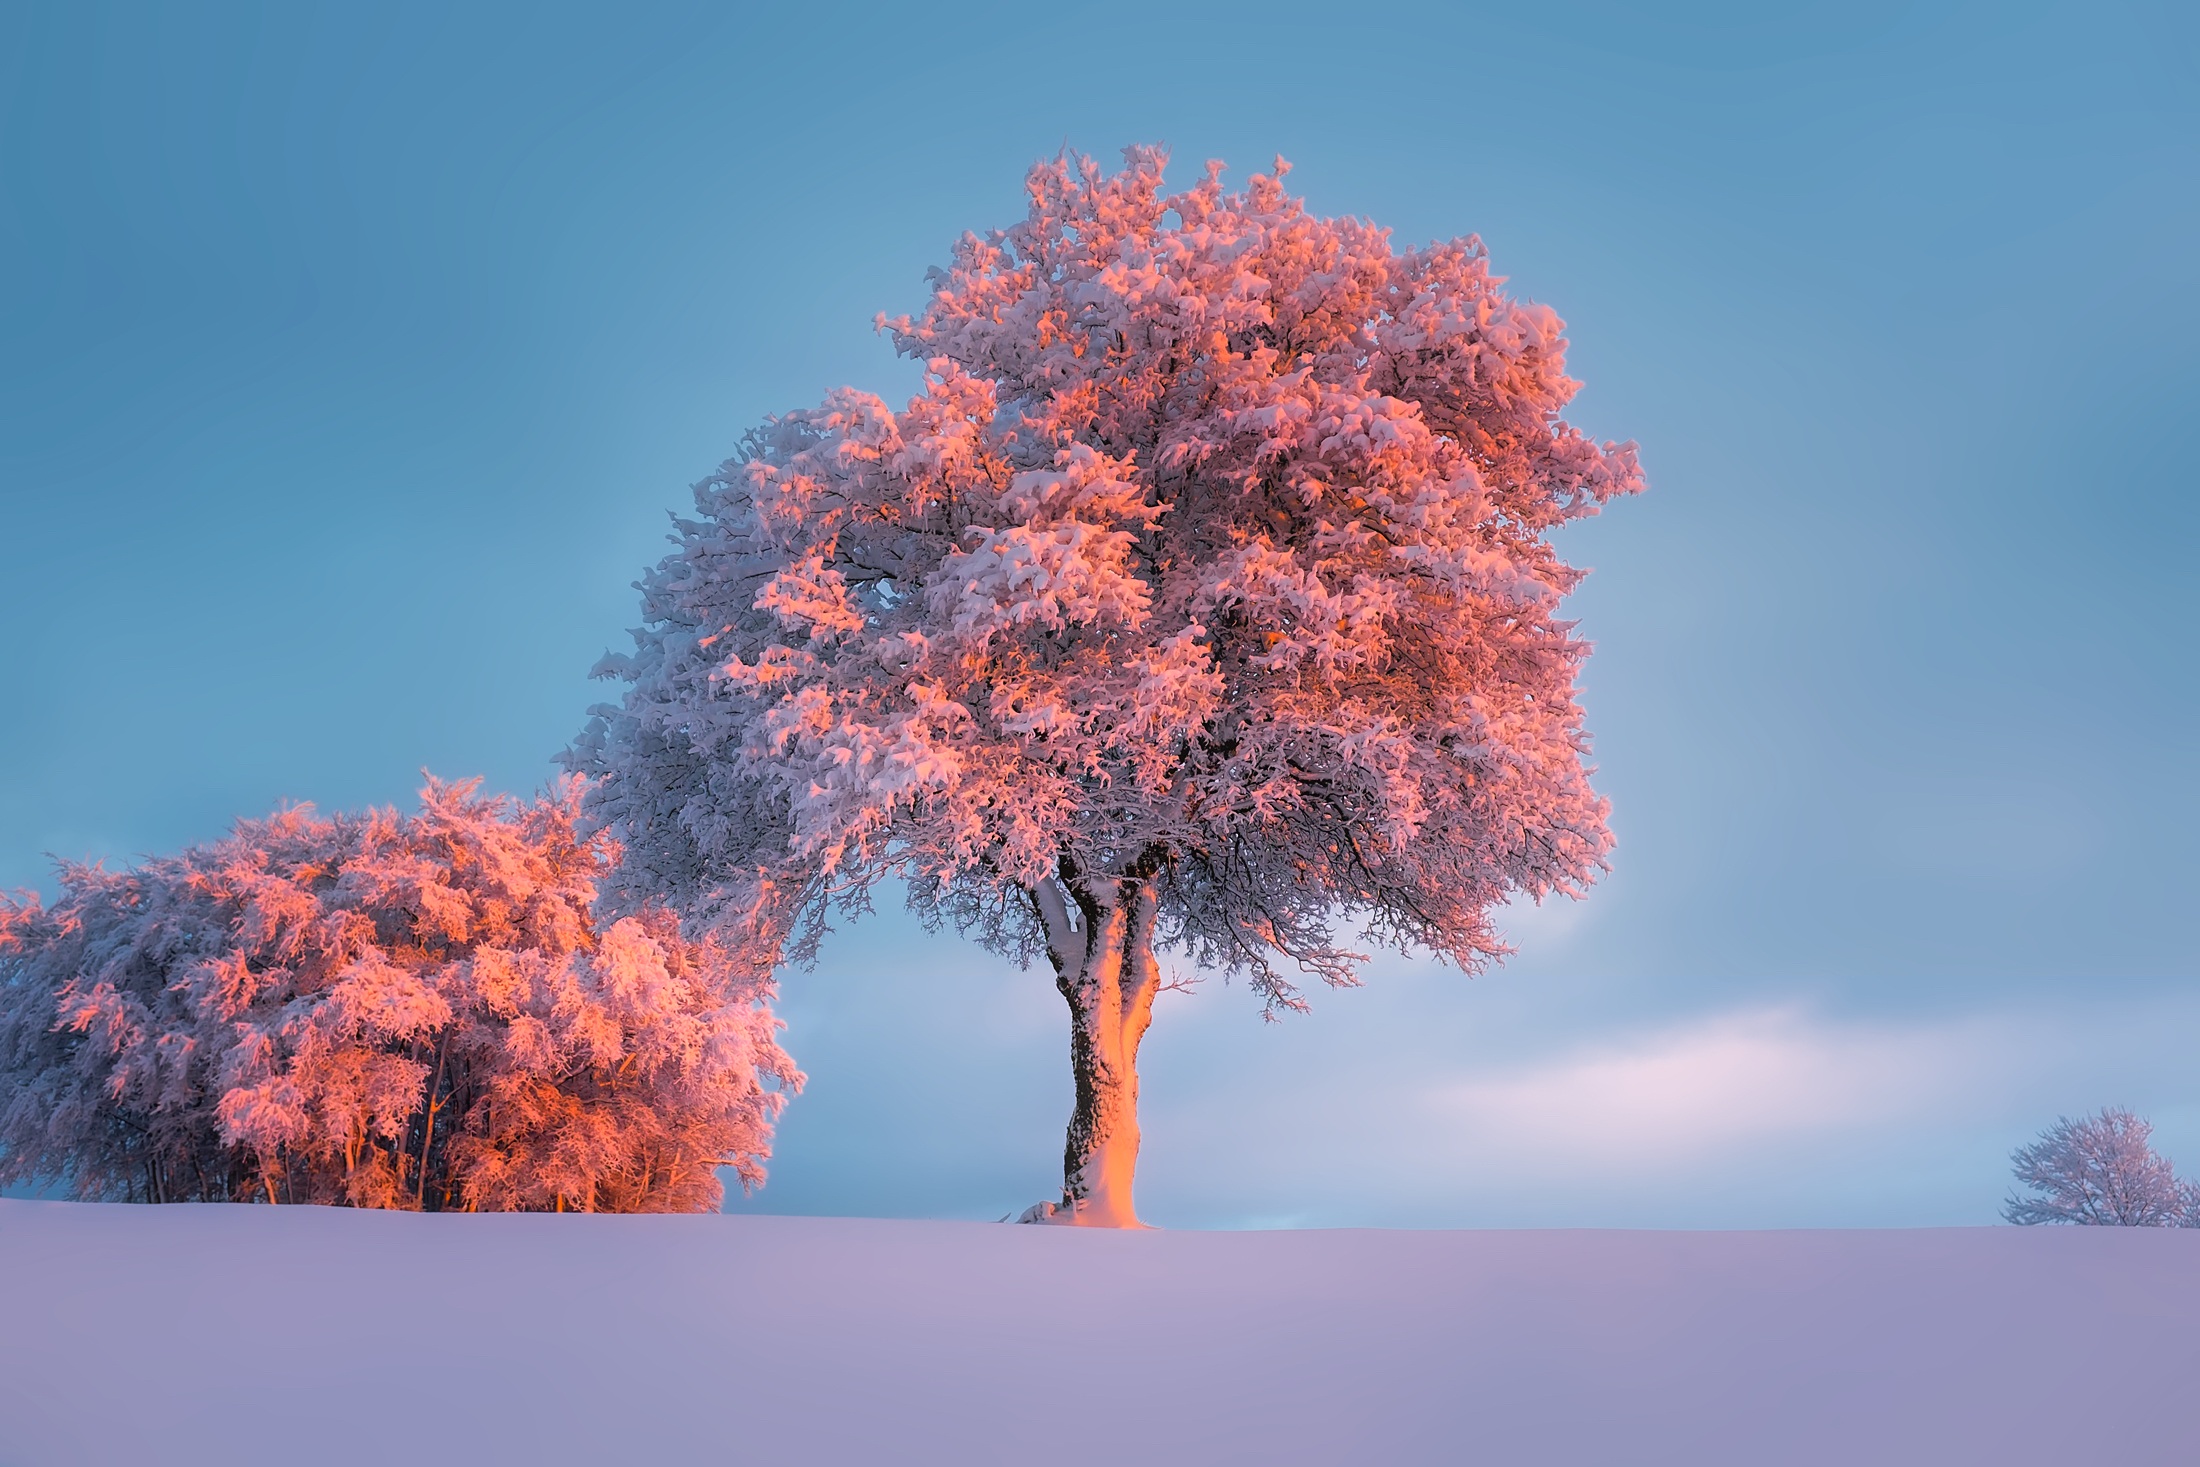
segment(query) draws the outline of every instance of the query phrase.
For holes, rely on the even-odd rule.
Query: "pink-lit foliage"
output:
[[[591,914],[597,883],[617,853],[607,837],[578,834],[579,781],[533,804],[478,796],[474,783],[429,782],[417,816],[387,810],[323,820],[304,807],[238,825],[226,839],[123,872],[66,864],[58,903],[0,899],[0,1181],[58,1180],[82,1198],[307,1202],[410,1209],[670,1211],[716,1208],[719,1165],[757,1184],[783,1094],[801,1079],[776,1042],[769,972],[743,966],[716,940],[685,941],[668,912],[645,904],[601,928]]]
[[[2011,1195],[2002,1209],[2006,1220],[2022,1225],[2059,1224],[2101,1226],[2200,1226],[2200,1186],[2177,1179],[2170,1162],[2151,1148],[2152,1124],[2125,1108],[2112,1107],[2079,1119],[2061,1118],[2034,1142],[2011,1153],[2016,1179],[2031,1195]]]
[[[1163,191],[1164,153],[1141,147],[1114,176],[1077,157],[1034,167],[1024,223],[959,243],[922,316],[883,323],[927,378],[904,410],[849,388],[754,430],[740,455],[697,487],[695,518],[676,521],[676,550],[646,575],[637,650],[598,669],[629,684],[621,706],[600,708],[570,758],[597,781],[591,807],[626,847],[617,882],[630,900],[661,894],[763,946],[810,956],[832,910],[861,910],[875,882],[901,877],[916,908],[1020,959],[1047,956],[1071,1010],[1078,1099],[1067,1148],[1064,1197],[1080,1221],[1130,1223],[1137,1050],[1160,979],[1155,943],[1247,980],[1270,1012],[1303,1007],[1301,980],[1353,984],[1363,956],[1349,941],[1428,949],[1472,970],[1504,952],[1489,912],[1510,897],[1578,896],[1606,861],[1606,803],[1590,789],[1574,678],[1588,649],[1557,609],[1582,574],[1559,560],[1546,533],[1642,486],[1632,445],[1592,443],[1558,416],[1573,394],[1557,315],[1506,296],[1475,238],[1401,251],[1372,223],[1314,217],[1271,176],[1226,193],[1215,164],[1186,192]]]

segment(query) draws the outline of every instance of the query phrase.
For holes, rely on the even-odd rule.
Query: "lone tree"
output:
[[[2113,1107],[2077,1120],[2062,1118],[2033,1143],[2011,1153],[2016,1180],[2033,1195],[2010,1197],[2004,1204],[2004,1218],[2019,1225],[2060,1224],[2112,1226],[2200,1226],[2200,1191],[2176,1178],[2171,1163],[2151,1148],[2152,1125],[2127,1109]]]
[[[615,855],[607,838],[577,834],[578,789],[526,805],[430,781],[418,816],[386,811],[322,819],[301,807],[238,825],[228,838],[123,872],[65,865],[57,903],[0,897],[0,1182],[59,1181],[87,1200],[306,1202],[409,1209],[676,1211],[717,1208],[720,1164],[758,1183],[782,1095],[802,1079],[777,1044],[769,978],[714,940],[685,941],[668,911],[645,907],[600,927],[591,913],[597,878]]]
[[[1504,953],[1488,912],[1511,896],[1581,895],[1609,851],[1605,802],[1590,789],[1574,678],[1589,649],[1557,609],[1583,573],[1561,562],[1546,533],[1642,486],[1633,446],[1589,441],[1558,417],[1573,393],[1558,316],[1506,296],[1474,237],[1397,253],[1372,223],[1312,217],[1275,174],[1226,194],[1217,163],[1187,192],[1163,193],[1164,151],[1134,147],[1117,175],[1075,157],[1035,166],[1021,225],[959,242],[921,317],[880,322],[927,376],[904,411],[854,389],[764,423],[696,493],[670,554],[645,575],[636,650],[597,669],[628,684],[619,707],[600,707],[568,756],[626,853],[614,883],[799,961],[811,958],[831,912],[861,912],[880,880],[904,880],[913,908],[1023,962],[1044,954],[1070,1010],[1075,1099],[1065,1154],[1062,1220],[1135,1226],[1136,1058],[1160,982],[1156,946],[1247,979],[1269,1012],[1302,1008],[1301,979],[1349,986],[1365,956],[1339,938],[1433,951],[1471,970]]]

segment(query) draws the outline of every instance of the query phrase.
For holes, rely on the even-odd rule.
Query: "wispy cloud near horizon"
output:
[[[1178,1055],[1157,1073],[1151,1147],[1155,1196],[1210,1225],[1248,1225],[1273,1214],[1332,1225],[1359,1215],[1432,1224],[1798,1226],[1859,1222],[1992,1223],[2006,1187],[2008,1150],[2059,1116],[2127,1103],[2153,1115],[2164,1150],[2200,1171],[2200,1111],[2181,1103],[2188,1057],[2200,1036],[2200,998],[2118,998],[1977,1008],[1934,1016],[1861,1020],[1802,1002],[1712,1009],[1684,1019],[1602,1024],[1586,1037],[1570,1026],[1523,1023],[1441,985],[1405,984],[1330,1040],[1284,1034],[1236,1096],[1196,1086],[1177,1106]],[[1423,1048],[1401,1059],[1359,1036],[1406,1031],[1421,1035]],[[1448,1058],[1432,1058],[1428,1042],[1447,1033],[1459,1039]],[[1201,1039],[1240,1050],[1218,1025]]]
[[[1767,1142],[1885,1124],[1974,1094],[2004,1050],[1994,1040],[2007,1024],[1973,1020],[1928,1027],[1837,1024],[1813,1016],[1800,1004],[1729,1012],[1586,1045],[1537,1063],[1432,1086],[1423,1099],[1435,1123],[1469,1154],[1504,1157],[1514,1167],[1598,1168],[1619,1175],[1715,1161],[1721,1155]]]

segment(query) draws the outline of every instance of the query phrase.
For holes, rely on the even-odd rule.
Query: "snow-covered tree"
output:
[[[2200,1226],[2200,1197],[2191,1186],[2177,1181],[2170,1162],[2151,1149],[2151,1123],[2122,1108],[2107,1108],[2095,1115],[2075,1120],[2061,1118],[2035,1142],[2012,1152],[2016,1181],[2033,1195],[2008,1198],[2003,1214],[2011,1223],[2125,1226]]]
[[[66,864],[56,905],[0,898],[0,1182],[60,1180],[82,1198],[314,1202],[397,1208],[695,1210],[719,1205],[721,1164],[757,1184],[782,1096],[802,1078],[777,1045],[770,976],[715,939],[687,941],[664,908],[641,905],[604,927],[591,915],[598,880],[617,854],[608,837],[578,834],[579,781],[529,805],[430,780],[417,816],[386,811],[322,820],[303,807],[239,824],[228,838],[122,872]]]
[[[616,882],[626,900],[665,897],[699,921],[806,960],[833,910],[860,911],[879,880],[903,879],[916,909],[1021,960],[1045,957],[1070,1008],[1076,1099],[1065,1152],[1064,1217],[1103,1226],[1135,1223],[1136,1057],[1160,982],[1156,945],[1247,979],[1270,1011],[1303,1007],[1300,979],[1353,984],[1365,943],[1424,948],[1472,969],[1503,953],[1489,912],[1510,897],[1578,896],[1606,862],[1606,803],[1591,790],[1574,679],[1588,650],[1558,607],[1583,574],[1558,559],[1547,532],[1641,486],[1633,445],[1593,443],[1559,418],[1573,393],[1558,316],[1505,295],[1476,238],[1399,251],[1373,223],[1314,217],[1271,175],[1226,193],[1215,164],[1186,192],[1165,193],[1161,150],[1134,148],[1117,175],[1072,157],[1033,168],[1024,223],[958,243],[921,316],[882,323],[927,376],[903,411],[854,389],[765,423],[696,494],[670,555],[645,575],[636,650],[598,668],[628,684],[620,706],[598,708],[569,760],[595,780],[590,805],[626,848]]]

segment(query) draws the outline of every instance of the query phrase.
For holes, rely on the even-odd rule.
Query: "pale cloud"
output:
[[[1907,1028],[1828,1024],[1796,1006],[1725,1014],[1574,1050],[1531,1065],[1438,1083],[1423,1092],[1433,1129],[1454,1149],[1541,1169],[1649,1170],[1703,1162],[1785,1138],[1881,1127],[1928,1111],[1943,1115],[1981,1092],[1980,1077],[2010,1050],[2003,1026],[1977,1022]]]
[[[1502,938],[1517,950],[1548,958],[1564,953],[1600,914],[1596,903],[1556,895],[1539,903],[1520,896],[1499,906],[1492,914]]]

